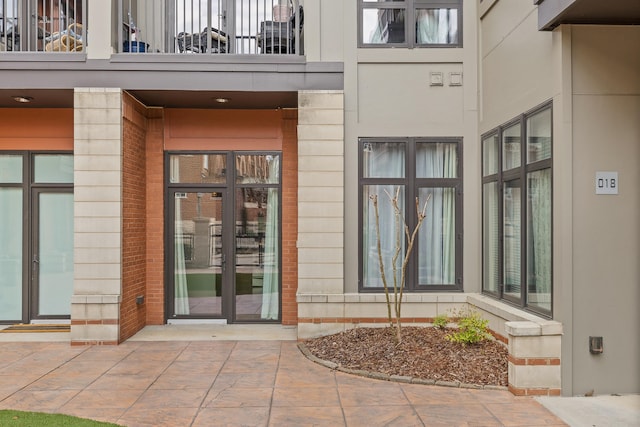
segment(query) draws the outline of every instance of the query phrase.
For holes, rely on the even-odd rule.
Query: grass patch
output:
[[[37,427],[41,426],[52,427],[115,427],[120,425],[115,424],[86,419],[60,414],[52,414],[36,412],[29,412],[13,410],[0,410],[0,426],[12,426]]]

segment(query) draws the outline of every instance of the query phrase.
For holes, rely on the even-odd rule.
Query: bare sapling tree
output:
[[[378,257],[380,274],[385,294],[389,323],[390,327],[394,327],[394,320],[393,315],[395,315],[396,343],[400,344],[402,340],[401,312],[403,295],[406,279],[407,266],[420,228],[426,216],[426,208],[431,195],[428,196],[421,210],[418,197],[415,201],[417,220],[415,227],[411,231],[399,205],[399,196],[400,188],[398,187],[393,196],[385,189],[384,191],[390,202],[394,212],[394,228],[395,246],[391,258],[391,262],[393,277],[393,301],[391,300],[389,286],[386,275],[385,267],[382,250],[382,240],[380,228],[379,202],[377,193],[370,196],[374,208]],[[402,236],[403,231],[406,238],[406,248],[400,267],[397,262],[401,256],[403,247]],[[397,275],[400,268],[400,276]]]

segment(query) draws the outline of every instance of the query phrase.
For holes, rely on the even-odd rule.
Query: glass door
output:
[[[73,261],[74,232],[73,221],[73,192],[69,190],[60,190],[38,189],[33,191],[33,236],[31,260],[31,284],[33,294],[31,312],[32,319],[45,318],[67,318],[70,314],[70,302],[73,291],[74,268]]]
[[[0,229],[0,321],[22,320],[23,281],[23,188],[0,188]],[[0,180],[6,174],[6,170],[0,170]],[[0,166],[7,163],[0,158]],[[21,170],[18,175],[18,179],[21,179]]]
[[[236,154],[235,159],[235,195],[235,261],[234,265],[235,275],[235,321],[275,321],[279,319],[280,247],[280,164],[278,155],[252,154]]]
[[[226,312],[226,305],[224,301],[224,269],[226,261],[225,245],[223,243],[223,219],[224,195],[223,191],[212,191],[204,189],[197,191],[182,191],[177,189],[170,192],[170,199],[172,203],[173,225],[171,233],[173,237],[172,258],[173,256],[172,298],[169,308],[174,318],[187,317],[214,318],[222,317]]]
[[[167,272],[167,313],[169,319],[219,318],[232,322],[272,322],[280,320],[280,223],[281,209],[280,154],[240,152],[210,153],[193,152],[168,155],[168,167]]]

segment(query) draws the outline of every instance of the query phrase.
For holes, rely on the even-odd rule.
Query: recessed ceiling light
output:
[[[230,100],[229,98],[219,97],[218,98],[214,98],[214,100],[218,103],[226,103],[230,102]]]
[[[34,98],[27,96],[13,96],[14,101],[21,103],[29,103],[34,100],[32,99]]]

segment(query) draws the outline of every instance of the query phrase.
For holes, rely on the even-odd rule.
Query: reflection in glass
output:
[[[242,184],[261,183],[270,183],[275,184],[279,183],[280,178],[279,157],[278,155],[236,155],[236,183]]]
[[[364,44],[377,44],[400,43],[405,43],[405,26],[404,9],[382,9],[369,8],[361,10],[363,14],[362,39]]]
[[[279,254],[280,229],[279,222],[279,191],[277,187],[242,187],[236,189],[235,248],[235,305],[236,320],[244,321],[261,320],[277,320],[279,316],[280,263]],[[277,184],[279,165],[279,157],[274,155],[269,161],[269,170],[267,174],[267,184]],[[260,173],[255,173],[253,177],[258,177]]]
[[[527,299],[528,305],[536,306],[547,311],[551,311],[551,264],[552,260],[551,253],[552,248],[551,241],[551,169],[544,169],[527,174],[527,189],[528,193],[527,214]]]
[[[0,188],[0,225],[0,320],[20,320],[22,316],[22,242],[23,236],[22,229],[22,208],[23,200],[21,188]]]
[[[505,295],[509,295],[520,300],[521,277],[521,192],[519,179],[513,181],[509,181],[504,184],[503,199],[503,222],[504,226],[503,235],[504,271],[503,270],[504,290]]]
[[[437,9],[432,8],[430,9],[417,9],[416,14],[416,42],[420,44],[458,44],[458,10],[441,8]]]
[[[185,155],[170,155],[170,183],[191,183],[195,184],[202,183],[226,183],[226,154],[189,154]]]
[[[546,109],[526,119],[527,121],[527,163],[530,163],[551,158],[551,109]]]
[[[71,299],[73,288],[74,268],[73,263],[74,236],[73,225],[73,193],[41,193],[39,200],[39,266],[38,287],[39,315],[69,315]]]
[[[486,138],[482,142],[482,164],[483,176],[486,176],[498,173],[498,135],[493,135]]]
[[[516,124],[504,130],[503,135],[503,170],[506,171],[521,166],[521,124]]]
[[[220,316],[222,312],[221,300],[222,284],[222,199],[219,193],[202,193],[188,192],[174,194],[175,236],[174,251],[174,315],[187,315]]]

